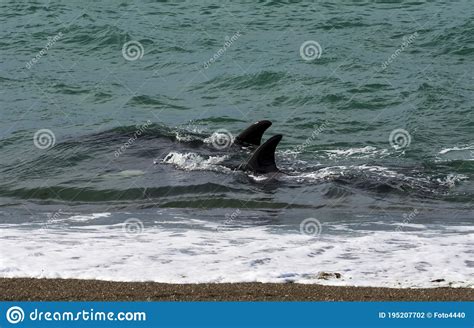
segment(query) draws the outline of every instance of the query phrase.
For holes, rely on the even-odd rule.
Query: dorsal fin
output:
[[[257,146],[261,144],[261,139],[264,132],[273,124],[267,120],[263,120],[255,123],[250,126],[238,135],[235,139],[235,143],[245,146],[250,145],[255,145]]]
[[[282,135],[275,135],[269,139],[255,150],[248,161],[245,166],[245,170],[249,170],[257,173],[261,173],[280,172],[275,163],[275,151],[278,144],[282,140]]]

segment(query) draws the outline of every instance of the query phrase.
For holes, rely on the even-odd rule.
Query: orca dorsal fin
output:
[[[267,120],[263,120],[255,123],[250,126],[238,135],[235,139],[235,143],[245,146],[252,145],[260,146],[263,133],[273,124]]]
[[[275,162],[275,154],[276,148],[282,138],[282,135],[275,135],[269,139],[255,150],[246,164],[244,169],[259,173],[264,173],[279,172]]]

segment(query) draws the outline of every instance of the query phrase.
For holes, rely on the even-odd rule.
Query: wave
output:
[[[431,225],[405,226],[406,231],[398,231],[394,225],[391,231],[372,231],[360,226],[357,235],[346,236],[348,226],[327,222],[322,224],[323,234],[318,237],[303,234],[295,227],[283,233],[274,230],[273,226],[234,227],[217,222],[190,219],[182,215],[174,216],[165,213],[167,223],[152,224],[145,220],[137,233],[124,233],[124,219],[116,218],[115,224],[104,224],[104,220],[111,220],[110,213],[98,213],[89,215],[70,215],[65,218],[66,223],[73,221],[82,224],[72,229],[53,224],[34,231],[13,226],[1,225],[0,251],[3,265],[0,269],[0,277],[66,278],[129,281],[153,281],[167,283],[202,283],[263,282],[286,283],[291,282],[311,284],[401,287],[410,288],[450,286],[455,287],[474,287],[471,242],[472,227],[462,225],[446,227]],[[321,271],[335,273],[322,278]],[[1,251],[15,248],[15,252]],[[327,231],[339,231],[333,235]],[[423,258],[412,255],[423,254]]]
[[[464,57],[474,53],[474,47],[470,47],[467,45],[472,45],[474,41],[473,34],[474,36],[474,23],[470,20],[465,21],[467,22],[453,26],[446,27],[443,31],[439,33],[429,41],[422,44],[423,47],[432,47],[436,56],[449,54]]]
[[[203,83],[197,86],[193,90],[201,89],[207,87],[211,90],[218,89],[229,89],[233,90],[254,88],[258,90],[259,89],[265,89],[269,88],[274,87],[283,80],[288,77],[287,72],[280,72],[265,71],[254,74],[246,74],[239,76],[219,76]]]
[[[53,200],[65,202],[91,203],[144,200],[157,199],[167,196],[171,197],[175,196],[196,195],[205,193],[222,192],[240,192],[240,189],[233,189],[226,186],[212,183],[206,183],[202,184],[191,184],[184,186],[146,187],[139,188],[139,187],[123,189],[99,189],[83,187],[49,186],[51,187],[38,187],[34,188],[0,189],[0,196],[34,200]],[[101,181],[105,181],[108,179],[106,175]]]
[[[317,151],[323,156],[331,159],[352,158],[357,158],[361,159],[370,158],[383,158],[389,156],[391,153],[389,149],[378,149],[372,146],[367,146],[363,147],[360,147],[344,149],[333,149]]]
[[[389,149],[372,146],[348,147],[344,144],[333,143],[327,147],[321,145],[304,148],[281,150],[277,152],[278,167],[285,173],[276,177],[249,173],[235,170],[247,158],[250,150],[227,149],[221,150],[211,146],[213,139],[208,134],[191,132],[182,128],[170,127],[160,124],[147,123],[145,129],[143,124],[117,127],[101,132],[78,137],[65,138],[48,151],[1,168],[2,173],[11,178],[0,186],[0,196],[43,201],[51,200],[69,202],[105,202],[153,199],[167,194],[171,187],[163,186],[163,178],[176,170],[191,172],[203,172],[201,183],[219,181],[225,175],[243,190],[249,190],[254,182],[262,188],[272,180],[281,188],[300,188],[307,185],[331,183],[337,186],[348,186],[352,191],[363,190],[372,193],[392,193],[417,197],[437,198],[455,194],[455,188],[471,178],[473,159],[458,154],[472,153],[472,145],[467,145],[442,149],[438,155],[443,160],[438,162],[429,160],[424,163],[426,168],[392,160],[393,152]],[[193,194],[194,186],[185,179],[186,175],[180,174],[184,186],[176,187],[182,195]],[[129,188],[130,181],[138,179],[142,188]],[[2,146],[12,145],[9,139],[5,139]],[[48,186],[41,187],[41,181],[48,180]],[[461,188],[460,193],[467,193]]]
[[[462,163],[470,162],[474,161],[474,145],[465,145],[461,146],[456,146],[452,147],[444,148],[437,153],[436,160],[439,162],[456,162],[457,166],[460,167]],[[464,164],[466,165],[462,165],[462,166],[466,170],[473,165]]]
[[[127,104],[131,106],[138,105],[147,107],[162,108],[169,108],[173,109],[184,110],[189,109],[188,107],[176,104],[176,99],[172,99],[165,96],[158,96],[138,95],[140,96],[135,96],[131,98]]]

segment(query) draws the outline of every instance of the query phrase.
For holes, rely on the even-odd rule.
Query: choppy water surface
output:
[[[473,286],[474,119],[473,114],[474,11],[470,2],[353,3],[324,2],[291,4],[275,2],[217,4],[209,2],[56,4],[45,2],[1,2],[0,101],[0,276],[67,277],[178,282],[264,281],[397,286]],[[263,119],[274,122],[264,138],[280,133],[284,135],[276,154],[278,166],[287,174],[273,178],[234,170],[251,153],[249,149],[222,147],[216,131],[224,129],[225,136],[235,136],[251,123]],[[341,273],[340,278],[320,272]]]

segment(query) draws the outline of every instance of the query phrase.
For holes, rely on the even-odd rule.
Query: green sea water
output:
[[[250,1],[228,2],[196,1],[146,2],[0,1],[0,224],[45,225],[56,215],[67,227],[87,224],[82,221],[66,219],[71,216],[110,213],[90,223],[105,226],[120,224],[129,217],[137,218],[147,226],[154,226],[171,218],[208,221],[230,227],[267,226],[280,232],[297,231],[304,218],[317,218],[327,234],[340,234],[337,225],[349,224],[346,236],[358,236],[361,229],[392,231],[400,225],[404,230],[455,225],[472,226],[474,186],[474,82],[474,9],[471,1],[346,1],[322,2]],[[247,157],[248,151],[213,147],[212,136],[223,129],[233,137],[253,122],[265,119],[274,122],[263,138],[278,134],[284,135],[276,154],[277,166],[289,175],[274,179],[232,170],[232,166]]]

